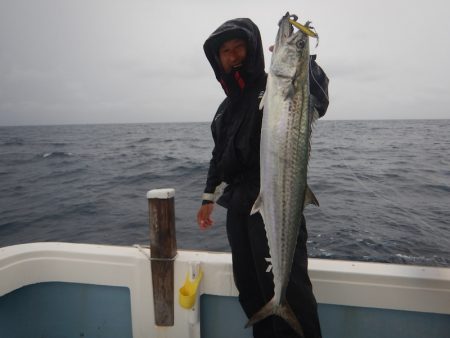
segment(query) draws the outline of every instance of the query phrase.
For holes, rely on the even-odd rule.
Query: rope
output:
[[[132,246],[136,248],[151,262],[152,261],[175,261],[177,257],[177,254],[175,254],[175,256],[171,258],[163,258],[151,257],[144,249],[141,245],[137,244],[136,244]]]

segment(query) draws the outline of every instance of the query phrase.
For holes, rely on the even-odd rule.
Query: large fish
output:
[[[290,19],[297,16],[290,16],[288,12],[280,21],[272,56],[263,105],[263,117],[261,135],[260,163],[261,167],[261,185],[260,192],[251,213],[260,212],[264,221],[269,247],[274,278],[274,298],[249,320],[247,327],[271,315],[278,315],[285,319],[299,335],[303,337],[303,330],[286,299],[286,291],[288,284],[300,227],[304,206],[311,203],[318,205],[317,200],[307,185],[307,173],[312,122],[319,116],[312,106],[309,89],[309,44],[308,37],[303,30],[294,31]]]

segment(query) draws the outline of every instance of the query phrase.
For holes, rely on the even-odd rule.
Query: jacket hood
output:
[[[235,84],[229,82],[238,81],[238,77],[234,73],[231,77],[230,74],[225,74],[221,66],[219,59],[219,48],[225,41],[236,38],[243,38],[247,43],[247,56],[243,64],[240,76],[242,76],[245,83],[252,83],[265,73],[264,68],[264,57],[261,36],[258,27],[249,18],[238,18],[227,21],[217,28],[208,38],[204,43],[203,48],[207,58],[211,65],[215,74],[216,78],[221,84],[228,96],[230,95],[229,86],[233,87]],[[242,90],[242,85],[240,84]]]

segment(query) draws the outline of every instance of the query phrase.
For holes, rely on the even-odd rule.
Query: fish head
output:
[[[309,61],[309,39],[307,35],[300,30],[295,31],[292,25],[289,21],[289,19],[297,20],[297,15],[290,15],[288,11],[281,19],[279,23],[279,27],[272,55],[271,66],[271,72],[278,77],[291,78],[295,77],[299,68],[302,67],[302,64]]]
[[[286,40],[291,36],[293,32],[293,28],[291,22],[290,24],[289,19],[291,16],[288,11],[280,20],[278,24],[279,28],[277,34],[273,52],[276,52],[281,46],[285,44]]]

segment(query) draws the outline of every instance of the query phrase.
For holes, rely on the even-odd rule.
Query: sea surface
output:
[[[0,127],[0,247],[21,243],[44,241],[95,243],[119,245],[149,244],[147,190],[159,188],[175,188],[176,223],[178,248],[220,251],[229,251],[225,227],[225,209],[216,206],[213,229],[200,231],[196,223],[196,214],[200,203],[212,149],[209,123],[178,123],[174,124],[127,124]],[[314,129],[308,182],[320,202],[320,207],[308,206],[305,213],[309,235],[308,248],[310,257],[399,263],[433,266],[450,266],[450,120],[334,121],[320,120]]]

